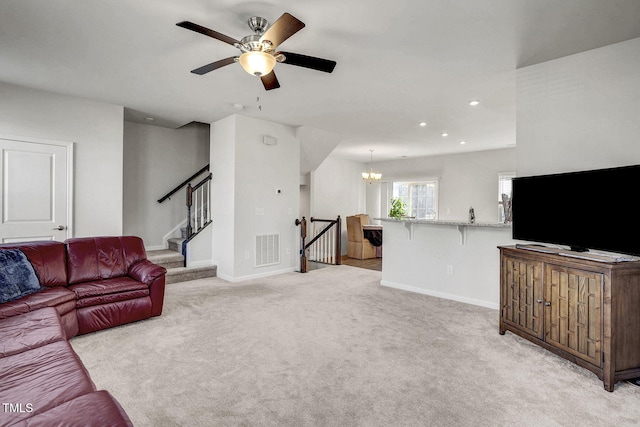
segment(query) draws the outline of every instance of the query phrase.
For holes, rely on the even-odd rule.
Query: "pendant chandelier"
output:
[[[374,182],[380,181],[382,177],[382,173],[374,173],[371,167],[369,172],[363,172],[362,175],[363,180],[368,181],[370,184]],[[372,161],[373,149],[370,149],[371,163]]]

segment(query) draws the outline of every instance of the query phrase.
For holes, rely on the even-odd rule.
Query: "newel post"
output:
[[[193,191],[190,182],[187,186],[186,196],[187,216],[187,221],[186,230],[187,238],[191,237],[193,230],[191,220],[192,199],[192,195]]]
[[[306,230],[307,225],[306,223],[306,219],[303,215],[302,220],[295,219],[296,226],[300,225],[301,248],[300,251],[300,273],[306,273],[307,271],[306,246],[305,248]]]
[[[336,237],[335,242],[336,240],[335,255],[336,265],[341,265],[341,218],[339,214],[336,221]]]

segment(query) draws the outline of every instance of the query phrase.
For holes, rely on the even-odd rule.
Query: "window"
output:
[[[513,172],[506,173],[502,173],[498,175],[498,216],[498,221],[501,223],[505,222],[505,211],[504,200],[510,201],[512,196],[512,180],[517,175]],[[503,193],[507,198],[503,198]]]
[[[415,182],[393,182],[393,198],[400,198],[405,203],[407,216],[414,217],[417,219],[437,219],[437,198],[438,180],[434,180]]]

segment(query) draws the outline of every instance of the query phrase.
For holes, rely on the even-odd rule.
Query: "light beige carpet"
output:
[[[163,316],[72,339],[72,343],[98,387],[111,391],[137,426],[520,426],[565,426],[638,425],[640,421],[640,387],[624,383],[608,394],[595,375],[509,333],[499,336],[497,311],[380,286],[381,273],[347,266],[334,266],[303,274],[293,273],[235,284],[214,278],[168,285]]]

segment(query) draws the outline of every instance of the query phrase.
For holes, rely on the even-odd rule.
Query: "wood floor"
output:
[[[354,258],[349,258],[344,255],[341,259],[341,263],[345,265],[372,270],[378,271],[382,271],[382,258],[375,258],[362,260]],[[328,264],[325,264],[308,261],[307,266],[307,271],[311,270],[321,268],[328,266]]]
[[[362,260],[354,258],[342,257],[342,264],[371,270],[382,271],[382,258],[378,258],[366,259]]]

